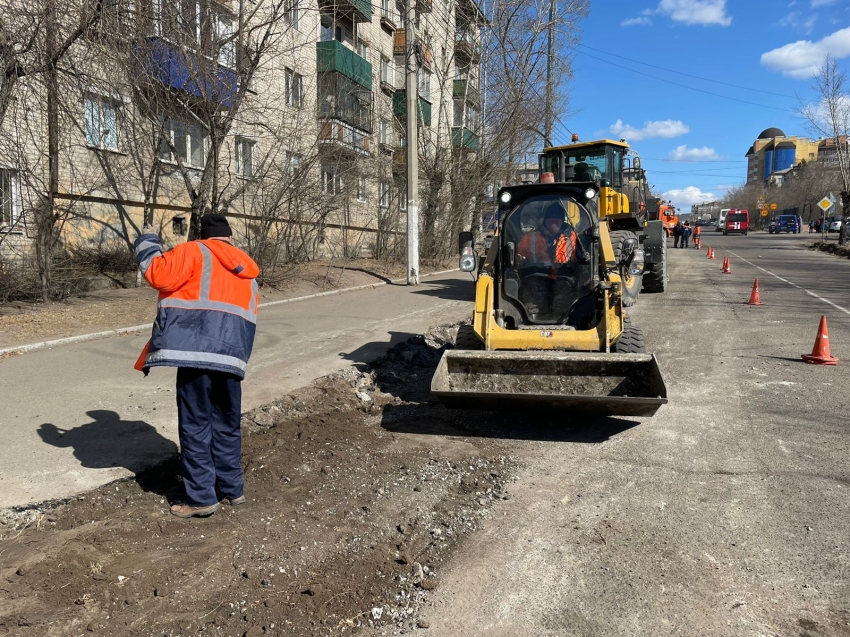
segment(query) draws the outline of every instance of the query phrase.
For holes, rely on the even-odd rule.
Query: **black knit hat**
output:
[[[564,210],[558,201],[554,201],[547,206],[544,213],[544,221],[550,219],[558,219],[563,222],[565,219]]]
[[[232,237],[232,230],[225,216],[220,214],[206,214],[201,217],[201,228],[200,235],[201,239],[206,239],[216,237]]]

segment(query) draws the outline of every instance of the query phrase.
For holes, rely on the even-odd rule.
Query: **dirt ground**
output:
[[[208,519],[179,520],[168,513],[169,505],[182,497],[178,457],[136,476],[72,499],[18,510],[0,511],[0,635],[42,636],[113,635],[117,636],[401,634],[428,629],[429,598],[439,585],[442,566],[470,533],[505,500],[518,464],[501,441],[462,429],[466,416],[444,408],[429,396],[429,380],[443,350],[452,343],[458,326],[447,326],[401,344],[364,372],[350,368],[243,416],[243,455],[248,503],[240,507],[225,506]],[[153,294],[145,289],[94,295],[52,307],[19,308],[0,317],[8,343],[16,341],[8,332],[22,331],[19,341],[47,340],[81,329],[109,329],[143,322],[153,313]],[[336,279],[345,286],[372,283],[377,277],[354,269]],[[281,293],[296,296],[322,288],[318,277]],[[89,317],[82,326],[74,316]]]

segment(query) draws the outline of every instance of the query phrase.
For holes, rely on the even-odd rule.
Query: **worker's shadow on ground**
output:
[[[62,429],[51,423],[42,423],[37,432],[45,443],[60,448],[70,448],[82,467],[90,469],[108,469],[122,467],[135,473],[135,480],[143,490],[170,497],[178,486],[177,476],[179,469],[176,444],[159,434],[153,426],[143,421],[122,420],[119,414],[110,410],[94,410],[86,412],[92,421],[71,429]]]
[[[381,342],[375,341],[367,343],[349,352],[340,352],[339,357],[350,362],[356,367],[365,369],[384,356],[389,350],[412,339],[421,339],[421,335],[410,332],[398,332],[390,331],[388,333],[390,337],[388,342]]]
[[[441,436],[480,437],[498,439],[597,444],[604,442],[633,427],[640,425],[639,421],[621,418],[566,413],[555,413],[551,410],[500,412],[449,409],[437,404],[429,403],[416,405],[386,406],[382,418],[382,427],[389,432]]]

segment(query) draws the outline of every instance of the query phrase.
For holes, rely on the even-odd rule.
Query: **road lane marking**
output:
[[[835,303],[807,289],[764,268],[755,264],[750,261],[731,251],[729,253],[746,263],[787,284],[801,290],[807,294],[829,305],[846,314],[850,315],[850,311]]]

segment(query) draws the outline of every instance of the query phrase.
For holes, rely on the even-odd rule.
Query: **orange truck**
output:
[[[668,204],[661,204],[659,208],[659,218],[663,223],[663,224],[667,238],[672,235],[673,229],[677,224],[679,220],[674,207]]]

